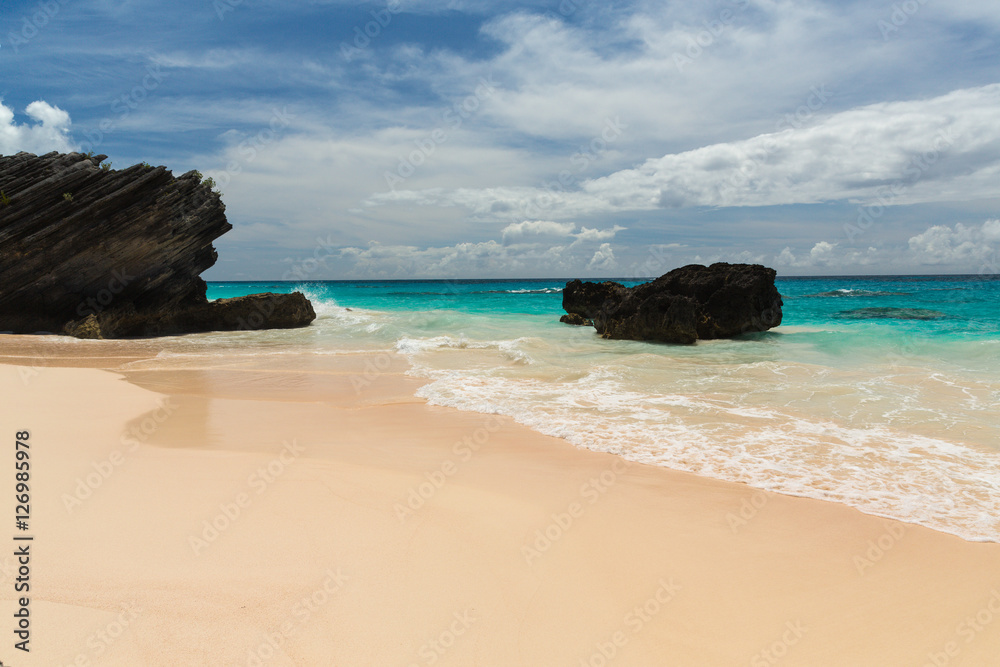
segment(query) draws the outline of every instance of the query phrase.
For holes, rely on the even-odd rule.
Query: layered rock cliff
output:
[[[279,328],[305,326],[316,317],[310,304],[302,294],[266,295],[210,302],[206,298],[206,285],[199,275],[214,264],[218,256],[211,242],[231,229],[220,196],[194,171],[176,177],[164,167],[137,165],[117,171],[102,163],[106,156],[50,153],[42,156],[22,153],[0,157],[0,331],[67,333],[83,337],[127,337],[248,328]]]
[[[699,339],[726,338],[749,332],[764,331],[781,324],[783,303],[774,283],[776,271],[761,265],[716,263],[710,266],[690,265],[676,269],[651,282],[627,288],[617,282],[591,283],[577,280],[569,282],[563,292],[563,307],[577,324],[580,320],[592,320],[596,330],[605,338],[643,340],[690,344]]]

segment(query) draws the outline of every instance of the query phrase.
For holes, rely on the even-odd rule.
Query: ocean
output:
[[[542,433],[560,437],[580,447],[619,454],[629,460],[677,469],[772,491],[839,502],[872,514],[917,523],[973,540],[1000,541],[1000,276],[779,278],[777,285],[784,299],[783,325],[768,332],[683,346],[600,339],[592,328],[560,324],[562,280],[342,281],[318,282],[210,282],[209,299],[261,292],[303,291],[313,302],[318,318],[309,329],[206,334],[182,337],[162,355],[211,355],[223,350],[242,355],[364,353],[376,360],[391,350],[407,357],[412,367],[409,373],[427,381],[418,394],[433,404],[506,415]]]

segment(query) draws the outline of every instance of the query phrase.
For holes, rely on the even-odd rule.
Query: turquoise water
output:
[[[537,430],[587,448],[618,453],[627,458],[788,493],[843,502],[873,514],[913,521],[976,540],[1000,540],[1000,280],[993,276],[788,278],[777,281],[785,301],[783,325],[769,332],[687,346],[603,340],[590,328],[560,324],[562,280],[488,281],[391,281],[280,283],[211,283],[210,299],[266,291],[304,291],[319,314],[313,326],[303,330],[212,335],[209,340],[239,340],[243,352],[381,353],[388,350],[408,357],[412,374],[428,380],[418,393],[433,403],[482,412],[506,414]]]
[[[867,320],[877,327],[921,335],[945,335],[964,339],[1000,335],[1000,276],[981,276],[849,277],[793,278],[778,279],[777,286],[785,300],[784,326],[836,326],[846,320]],[[321,300],[331,300],[341,306],[390,311],[421,311],[446,310],[472,314],[561,314],[561,292],[566,280],[351,281],[297,282],[218,282],[209,284],[209,299],[244,295],[260,291],[286,292],[303,289]],[[894,309],[899,312],[849,314],[863,309]],[[630,286],[644,281],[620,280]]]

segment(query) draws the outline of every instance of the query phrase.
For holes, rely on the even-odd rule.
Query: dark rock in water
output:
[[[590,319],[587,319],[577,313],[569,313],[562,316],[559,321],[566,324],[582,326],[592,326],[594,322]]]
[[[627,288],[615,283],[591,283],[569,282],[564,293],[564,306],[566,310],[566,292],[575,295],[570,302],[578,312],[597,303],[596,311],[592,311],[595,329],[605,338],[642,340],[689,344],[699,339],[728,338],[744,333],[763,331],[779,325],[782,318],[782,299],[774,284],[776,271],[760,265],[716,263],[711,266],[691,265],[676,269],[651,282]]]
[[[250,330],[300,327],[316,318],[311,304],[303,294],[295,292],[290,294],[264,293],[200,303],[187,304],[172,310],[153,313],[127,308],[109,309],[66,324],[62,332],[80,338],[113,338],[179,334],[192,332]]]
[[[313,321],[316,315],[311,303],[302,293],[295,292],[288,294],[263,293],[218,300],[195,306],[181,312],[173,319],[180,323],[180,329],[217,330],[223,331],[290,328],[296,328]],[[171,326],[169,322],[164,326]]]
[[[175,177],[164,167],[137,165],[118,171],[100,165],[107,156],[51,153],[41,156],[24,153],[0,158],[0,330],[27,333],[46,331],[91,338],[159,335],[200,331],[305,326],[316,317],[304,295],[256,295],[238,300],[207,301],[205,282],[198,276],[218,259],[212,242],[230,229],[220,196],[194,171]]]
[[[873,307],[856,309],[838,312],[836,316],[843,319],[892,319],[915,320],[933,320],[948,317],[945,313],[929,309],[915,308]]]
[[[691,297],[648,290],[629,292],[619,303],[611,302],[599,311],[594,320],[595,328],[604,338],[667,342],[685,344],[694,343],[698,338],[698,323],[701,318],[698,305]]]
[[[567,313],[577,315],[584,319],[593,319],[603,304],[609,299],[619,299],[629,290],[619,283],[612,281],[605,281],[600,283],[584,282],[576,279],[567,283],[562,294],[562,306]]]

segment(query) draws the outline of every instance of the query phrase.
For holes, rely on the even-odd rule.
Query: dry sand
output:
[[[154,361],[124,374],[88,368],[0,366],[0,424],[9,466],[0,486],[13,546],[13,456],[15,431],[31,429],[31,653],[13,650],[14,546],[3,550],[0,590],[6,623],[0,657],[4,665],[541,665],[873,665],[1000,665],[1000,544],[975,544],[924,528],[872,517],[833,503],[777,495],[581,450],[502,418],[430,406],[412,395],[417,382],[401,374],[406,366],[397,358],[361,387],[361,361],[340,357],[318,373],[279,367],[159,370]]]

